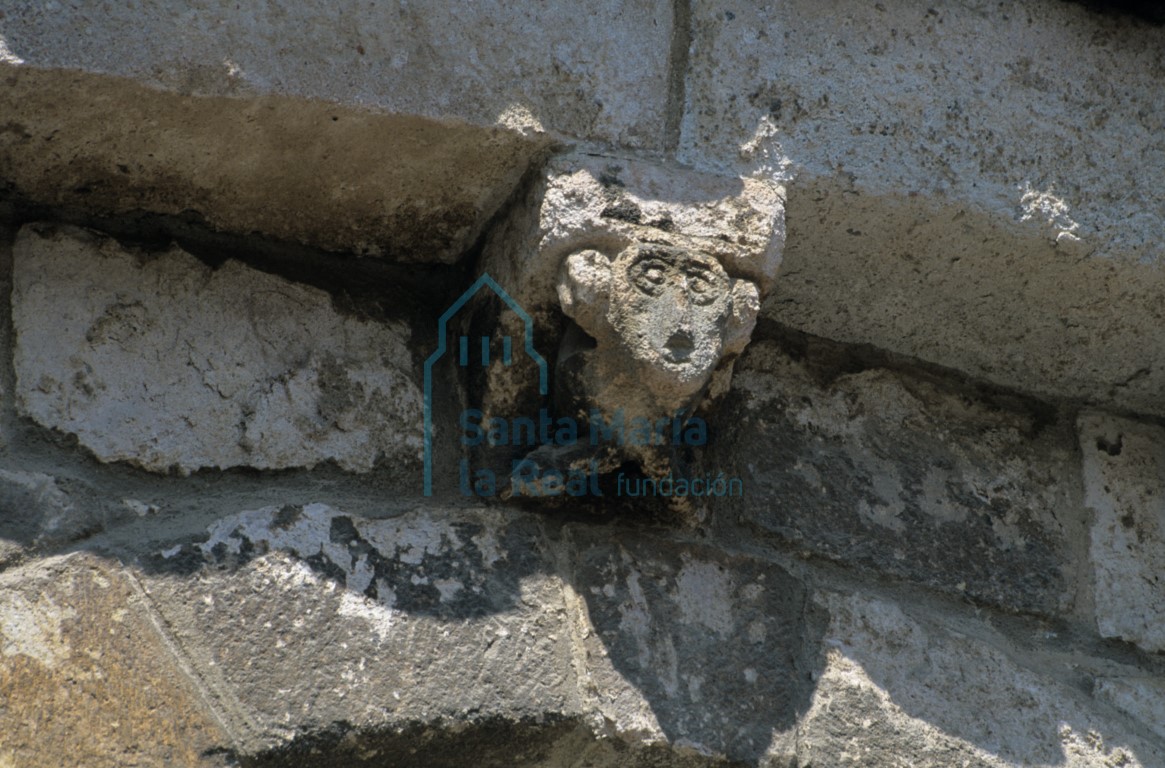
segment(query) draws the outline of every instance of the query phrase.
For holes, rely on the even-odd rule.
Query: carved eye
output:
[[[631,280],[637,289],[646,294],[653,296],[658,295],[667,279],[666,265],[662,262],[656,260],[648,259],[634,264],[631,269]]]
[[[699,305],[707,305],[713,303],[717,297],[717,286],[703,271],[691,271],[686,274],[688,291],[693,302]]]

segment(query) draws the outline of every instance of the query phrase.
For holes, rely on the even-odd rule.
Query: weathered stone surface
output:
[[[1092,12],[1085,3],[1035,0],[1020,7],[981,0],[944,6],[845,1],[831,7],[836,23],[821,24],[821,6],[811,0],[767,4],[700,1],[692,4],[692,50],[679,158],[700,167],[752,168],[787,180],[789,225],[783,272],[765,313],[780,322],[815,335],[894,350],[1027,391],[1114,403],[1143,412],[1165,413],[1159,393],[1165,385],[1160,298],[1165,291],[1159,267],[1165,193],[1146,169],[1165,164],[1161,113],[1154,108],[1164,67],[1157,29]]]
[[[879,368],[816,379],[808,361],[797,362],[772,341],[755,342],[738,362],[735,387],[709,441],[708,470],[743,479],[743,495],[713,499],[710,520],[727,537],[741,536],[740,529],[776,538],[801,550],[887,573],[1013,610],[1058,613],[1070,609],[1075,591],[1071,541],[1085,533],[1075,481],[1079,476],[1071,427],[1025,409],[1020,403],[989,399]]]
[[[1151,651],[1165,651],[1165,428],[1098,413],[1087,413],[1079,419],[1080,449],[1083,457],[1085,502],[1094,515],[1089,550],[1094,579],[1097,627],[1102,635],[1131,641]]]
[[[486,224],[518,184],[529,163],[550,143],[544,135],[524,135],[498,128],[476,128],[457,122],[442,123],[414,116],[386,116],[351,105],[268,97],[249,100],[175,95],[124,80],[70,71],[46,71],[0,64],[0,108],[8,120],[0,134],[0,162],[5,196],[37,205],[69,206],[95,215],[133,217],[146,213],[172,216],[232,232],[254,233],[322,248],[408,261],[456,261],[481,235]]]
[[[173,640],[217,697],[239,738],[242,755],[279,747],[295,737],[317,735],[338,726],[355,731],[395,731],[421,725],[440,729],[442,723],[539,723],[568,720],[581,714],[571,653],[572,635],[560,581],[551,575],[535,519],[496,511],[424,511],[386,520],[359,519],[318,503],[304,507],[265,508],[224,518],[212,528],[206,541],[178,546],[142,561],[147,592],[173,632]]]
[[[105,766],[220,765],[222,760],[207,751],[230,744],[227,736],[159,634],[129,575],[91,555],[73,555],[47,560],[0,574],[0,765],[28,767],[74,765]]]
[[[85,554],[0,573],[0,721],[25,707],[40,713],[61,705],[76,719],[53,727],[113,734],[86,747],[116,765],[212,762],[219,755],[251,765],[456,766],[470,755],[481,765],[587,765],[602,766],[812,765],[1017,766],[1157,766],[1165,757],[1165,741],[1152,738],[1159,678],[1102,676],[1091,699],[1076,682],[1057,679],[1052,665],[995,630],[977,611],[940,607],[914,597],[821,585],[822,573],[799,565],[795,575],[772,561],[656,530],[571,523],[549,536],[538,516],[498,509],[425,509],[389,519],[361,518],[322,504],[265,508],[223,517],[202,538],[139,557],[130,574]],[[0,744],[0,756],[19,765],[33,741],[30,719]],[[44,693],[59,683],[47,673],[86,687],[92,709]],[[1082,667],[1116,668],[1110,662],[1080,657]],[[149,717],[130,717],[140,701],[153,708]],[[108,691],[123,692],[115,705],[102,703]],[[130,652],[133,667],[111,666]],[[168,718],[160,731],[150,717]]]
[[[1165,761],[1165,744],[1146,737],[1073,687],[1021,662],[1009,650],[1010,642],[981,622],[908,608],[894,601],[859,593],[844,594],[829,592],[814,596],[831,615],[824,640],[829,650],[808,711],[796,729],[798,765],[881,765],[926,768],[1060,765],[1076,767],[1155,766]]]
[[[1030,766],[1164,766],[1165,538],[1165,363],[1160,236],[1164,215],[1160,32],[1058,0],[907,5],[867,0],[728,4],[618,0],[554,6],[494,2],[270,7],[166,0],[125,8],[17,0],[0,13],[0,295],[12,294],[14,330],[1,318],[0,397],[0,765],[488,766]],[[223,259],[210,243],[230,242],[317,286],[351,285],[370,270],[456,294],[472,267],[396,267],[337,253],[334,281],[322,254],[275,239],[397,260],[451,263],[470,254],[533,317],[532,345],[553,361],[552,392],[539,394],[529,360],[502,371],[442,360],[436,468],[452,498],[463,453],[452,416],[469,403],[492,415],[532,417],[536,405],[621,405],[663,391],[647,412],[710,405],[711,446],[667,458],[742,481],[744,496],[695,501],[688,529],[650,527],[669,518],[644,498],[569,499],[544,516],[498,499],[481,508],[381,496],[420,478],[421,366],[440,305],[427,294],[381,323],[355,319],[327,294]],[[447,325],[448,334],[526,341],[522,312],[483,292]],[[142,252],[76,229],[26,227],[10,257],[4,225],[37,217],[83,222],[138,238],[169,232],[193,249]],[[688,292],[696,271],[756,292],[702,305]],[[25,562],[105,529],[89,546],[123,556],[133,569],[87,554]],[[624,278],[668,285],[654,311],[621,283]],[[1066,418],[1080,404],[1143,416]],[[284,472],[330,462],[368,476]],[[573,354],[608,358],[569,381]],[[155,472],[241,467],[257,470],[159,478]],[[967,376],[1043,398],[1042,402],[965,381]],[[650,248],[661,262],[632,271]]]
[[[102,461],[128,461],[151,470],[244,466],[267,469],[314,465],[329,460],[350,471],[367,471],[382,456],[401,463],[419,459],[422,398],[411,367],[407,328],[398,324],[385,325],[339,316],[326,293],[229,262],[215,271],[177,248],[165,253],[133,253],[114,242],[78,230],[24,227],[16,243],[13,311],[16,333],[17,400],[22,412],[45,426],[71,433]]]
[[[385,112],[555,131],[572,136],[658,150],[662,142],[672,28],[672,5],[658,0],[599,0],[569,7],[516,5],[492,0],[481,3],[430,2],[420,6],[347,2],[336,5],[303,4],[279,9],[241,4],[161,2],[147,7],[109,7],[91,1],[49,9],[32,2],[7,3],[3,20],[4,64],[35,69],[72,70],[113,75],[172,92],[241,97],[284,95],[355,105]]]
[[[299,5],[277,9],[215,3],[169,3],[117,8],[89,2],[52,8],[29,2],[6,3],[0,25],[0,169],[0,180],[21,198],[50,205],[80,205],[105,214],[148,212],[202,216],[212,227],[306,242],[316,246],[415,261],[454,261],[472,245],[530,164],[557,137],[572,137],[658,151],[676,128],[665,116],[671,83],[683,73],[671,71],[672,5],[658,0],[614,0],[567,7],[477,3]]]
[[[11,425],[10,406],[12,395],[9,384],[11,365],[12,331],[11,316],[9,312],[0,313],[0,452],[8,448],[9,436],[8,431]],[[0,210],[0,291],[11,292],[12,246],[15,235],[15,229],[4,224],[3,210]]]
[[[1124,677],[1102,678],[1096,681],[1095,692],[1098,698],[1112,704],[1118,709],[1136,719],[1165,740],[1165,679],[1146,676]]]
[[[784,189],[777,183],[763,179],[743,179],[734,175],[699,172],[634,157],[578,152],[557,156],[548,163],[541,177],[491,235],[486,249],[484,268],[530,312],[536,315],[541,308],[557,303],[556,284],[560,267],[568,254],[588,248],[617,251],[640,241],[699,249],[718,259],[729,274],[757,282],[762,296],[770,289],[780,266],[784,237]]]
[[[574,526],[568,533],[574,597],[584,628],[579,634],[588,702],[616,734],[633,741],[669,744],[678,750],[751,765],[761,760],[774,742],[779,744],[807,708],[818,664],[825,617],[808,606],[805,587],[783,569],[764,561],[623,530],[614,541],[608,530]]]

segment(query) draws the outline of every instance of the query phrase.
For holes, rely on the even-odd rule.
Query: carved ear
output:
[[[560,270],[557,291],[564,314],[571,318],[587,333],[593,337],[598,337],[606,317],[610,292],[611,268],[609,259],[598,251],[586,250],[571,254],[564,262]]]
[[[754,283],[746,280],[733,279],[731,290],[731,308],[725,332],[725,341],[722,354],[726,357],[737,355],[747,346],[755,325],[760,306],[758,289]]]

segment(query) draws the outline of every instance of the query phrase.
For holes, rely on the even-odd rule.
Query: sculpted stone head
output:
[[[774,286],[784,239],[784,190],[772,180],[711,174],[643,159],[575,151],[551,158],[542,176],[492,233],[483,253],[482,269],[500,282],[526,314],[500,308],[496,334],[516,338],[532,332],[549,363],[526,361],[522,355],[488,368],[481,397],[482,412],[521,415],[543,409],[583,426],[592,438],[575,444],[537,447],[522,460],[564,471],[594,464],[603,475],[634,465],[649,477],[683,474],[703,453],[692,449],[707,437],[705,418],[715,418],[714,399],[729,390],[734,359],[745,349],[756,323],[761,298]],[[675,424],[684,439],[677,442]]]
[[[619,382],[648,388],[656,405],[677,410],[688,408],[705,387],[723,359],[738,354],[748,342],[759,308],[758,290],[751,281],[731,278],[716,258],[696,250],[664,245],[634,244],[611,258],[593,249],[569,255],[559,275],[558,294],[563,310],[596,342],[590,367],[595,368],[590,389],[597,390],[596,381]],[[617,392],[590,392],[600,400],[617,397]],[[599,406],[619,407],[618,403],[598,402]]]

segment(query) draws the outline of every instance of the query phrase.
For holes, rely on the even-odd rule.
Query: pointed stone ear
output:
[[[722,355],[728,357],[740,354],[747,345],[755,326],[760,307],[759,294],[757,287],[753,282],[740,279],[733,279],[730,300],[731,308],[725,331],[725,340]]]
[[[560,269],[557,292],[564,313],[578,324],[589,335],[597,338],[606,319],[611,283],[611,267],[609,259],[598,251],[586,250],[569,255]]]

